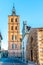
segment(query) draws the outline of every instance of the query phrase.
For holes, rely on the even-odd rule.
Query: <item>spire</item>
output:
[[[12,15],[16,15],[16,13],[15,8],[13,3],[12,14]]]

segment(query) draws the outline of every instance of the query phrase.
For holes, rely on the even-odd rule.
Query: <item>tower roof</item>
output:
[[[16,11],[14,5],[13,6],[12,11],[12,15],[16,15]]]

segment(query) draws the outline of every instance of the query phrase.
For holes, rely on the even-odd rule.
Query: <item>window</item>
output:
[[[17,35],[13,36],[15,35],[12,35],[12,40],[16,40],[17,39]]]
[[[12,49],[16,48],[15,47],[15,44],[12,44]]]
[[[20,42],[22,42],[22,39],[20,37]]]
[[[13,49],[17,48],[17,44],[12,43],[14,44],[12,44],[12,49]]]
[[[17,38],[17,36],[15,36],[15,41]]]
[[[15,44],[15,48],[17,48],[17,44]]]
[[[17,39],[17,36],[15,36],[15,39]]]
[[[15,41],[17,39],[17,35],[15,35],[14,38]]]
[[[13,30],[13,26],[11,26],[11,30]]]
[[[11,18],[11,22],[13,22],[13,18]]]
[[[17,19],[16,17],[15,22],[18,22],[18,18]]]
[[[12,35],[12,40],[14,40],[14,35]]]
[[[16,31],[18,27],[16,25],[15,29]]]

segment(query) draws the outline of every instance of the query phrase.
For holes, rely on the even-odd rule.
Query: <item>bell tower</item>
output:
[[[12,14],[8,16],[8,49],[11,50],[12,50],[16,51],[21,50],[21,43],[22,35],[20,33],[20,16],[16,15],[16,11],[14,5],[12,9]]]

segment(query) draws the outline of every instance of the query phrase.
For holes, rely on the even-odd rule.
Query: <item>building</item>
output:
[[[27,59],[32,61],[38,64],[39,65],[43,65],[43,28],[31,28],[30,33],[29,31],[28,43],[26,49],[27,51],[26,55],[27,53]]]
[[[21,43],[22,39],[22,35],[20,33],[20,16],[18,15],[16,15],[15,7],[13,5],[12,14],[8,16],[8,50],[10,51],[9,54],[9,55],[13,55],[14,53],[14,56],[20,56],[21,52],[21,45],[22,45]]]
[[[23,21],[23,25],[22,36],[22,54],[23,60],[24,58],[26,62],[27,58],[26,60],[27,56],[26,58],[27,53],[26,55],[27,51],[26,49],[27,45],[28,41],[27,43],[29,35],[29,31],[31,27],[29,26],[27,26],[26,21]]]

